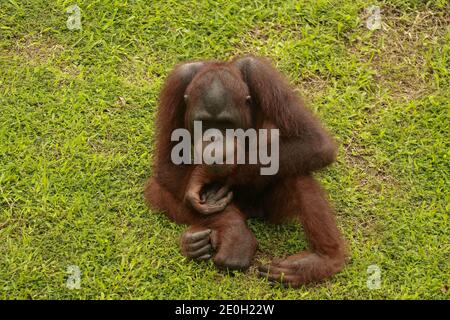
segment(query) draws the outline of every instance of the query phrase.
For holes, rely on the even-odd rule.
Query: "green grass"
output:
[[[400,299],[449,299],[450,273],[450,140],[450,8],[447,1],[363,0],[297,1],[101,1],[76,0],[82,11],[82,31],[67,30],[65,8],[76,1],[18,0],[0,0],[0,297],[6,299],[88,299],[240,298],[247,299]],[[163,215],[146,209],[142,196],[144,182],[151,173],[155,112],[158,94],[165,77],[175,63],[189,59],[226,59],[249,52],[270,57],[306,98],[315,111],[340,142],[339,160],[335,165],[317,175],[332,199],[339,226],[349,243],[350,259],[344,271],[327,281],[297,289],[284,288],[257,277],[253,266],[247,273],[218,271],[210,262],[198,264],[182,258],[178,246],[178,237],[185,227],[173,224]],[[261,244],[255,262],[294,253],[307,245],[299,225],[271,226],[252,220],[251,227]],[[375,3],[382,8],[383,30],[370,31],[365,26],[364,8]],[[82,271],[81,289],[69,290],[66,286],[68,265],[78,265]],[[381,267],[381,289],[369,290],[366,285],[368,265]]]

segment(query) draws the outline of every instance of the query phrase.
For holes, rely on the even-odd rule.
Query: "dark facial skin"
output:
[[[192,131],[194,121],[202,121],[203,130],[215,128],[220,130],[242,128],[246,126],[245,121],[242,117],[241,110],[245,109],[248,98],[248,94],[243,93],[238,94],[231,88],[227,87],[224,80],[219,77],[214,75],[214,70],[208,80],[198,84],[194,84],[190,90],[187,90],[185,97],[189,113],[187,120],[187,125]],[[239,79],[226,79],[229,81],[242,81]],[[200,92],[203,94],[198,94]]]
[[[213,71],[211,71],[206,81],[195,83],[187,90],[185,97],[186,104],[189,111],[186,120],[188,127],[193,134],[194,121],[201,121],[203,132],[209,129],[219,129],[225,136],[225,129],[231,129],[244,128],[248,126],[247,122],[250,117],[248,102],[249,102],[249,97],[246,91],[238,92],[226,84],[243,82],[240,78],[235,78],[230,74],[225,74],[221,73],[220,76]],[[199,195],[192,195],[195,199],[190,202],[197,203],[196,209],[201,211],[216,212],[221,211],[232,201],[232,192],[226,184],[217,184],[207,185],[201,190]],[[231,170],[232,166],[228,165],[205,165],[203,169],[216,174],[226,173],[227,170]],[[246,117],[242,117],[242,110],[247,113]],[[203,149],[209,144],[206,142],[202,144]]]

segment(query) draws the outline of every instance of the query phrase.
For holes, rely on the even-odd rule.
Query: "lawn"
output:
[[[210,1],[0,0],[0,299],[168,299],[450,299],[450,6],[446,0],[430,1],[385,0],[255,1],[231,0]],[[171,223],[163,214],[146,209],[142,195],[144,182],[150,176],[154,147],[154,121],[159,91],[167,74],[177,62],[192,59],[227,59],[246,53],[268,56],[288,78],[340,143],[338,162],[316,175],[329,193],[336,212],[338,224],[348,243],[350,258],[344,271],[327,281],[294,289],[271,284],[265,279],[258,278],[255,267],[246,272],[218,271],[211,262],[197,263],[186,260],[179,252],[178,237],[185,227]],[[272,226],[252,220],[249,225],[258,238],[260,245],[254,264],[297,252],[307,245],[299,224]],[[76,2],[81,9],[82,30],[68,30],[66,8]],[[369,30],[366,26],[368,5],[381,7],[382,29]],[[67,287],[68,266],[77,266],[81,273],[80,289]],[[375,275],[370,268],[379,268],[379,286],[368,288]]]

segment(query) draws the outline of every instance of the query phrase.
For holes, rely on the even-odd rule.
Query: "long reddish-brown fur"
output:
[[[189,235],[202,230],[211,230],[208,241],[214,251],[212,259],[220,267],[245,269],[250,265],[257,246],[256,239],[246,225],[246,219],[257,216],[276,223],[292,218],[298,218],[302,224],[310,247],[308,251],[298,253],[259,269],[261,275],[271,280],[280,281],[295,287],[308,282],[321,280],[341,270],[345,260],[345,246],[324,193],[311,173],[332,163],[336,156],[336,146],[333,140],[307,108],[282,75],[265,59],[247,56],[227,62],[204,61],[184,63],[177,66],[168,77],[161,93],[157,119],[156,156],[153,166],[153,172],[145,190],[145,200],[151,207],[165,211],[174,222],[191,225],[181,239],[182,252],[187,255]],[[242,118],[251,119],[251,127],[256,129],[269,128],[278,128],[280,132],[280,171],[274,176],[261,176],[259,164],[239,165],[226,177],[233,187],[234,199],[222,212],[210,215],[201,214],[185,203],[184,198],[190,183],[196,175],[202,175],[200,165],[174,165],[169,157],[174,143],[170,141],[172,130],[186,127],[185,115],[188,111],[184,97],[187,87],[200,81],[212,69],[217,74],[229,73],[240,80],[228,85],[241,93],[249,92],[253,109],[247,115],[242,110]],[[194,89],[191,95],[202,94]]]

